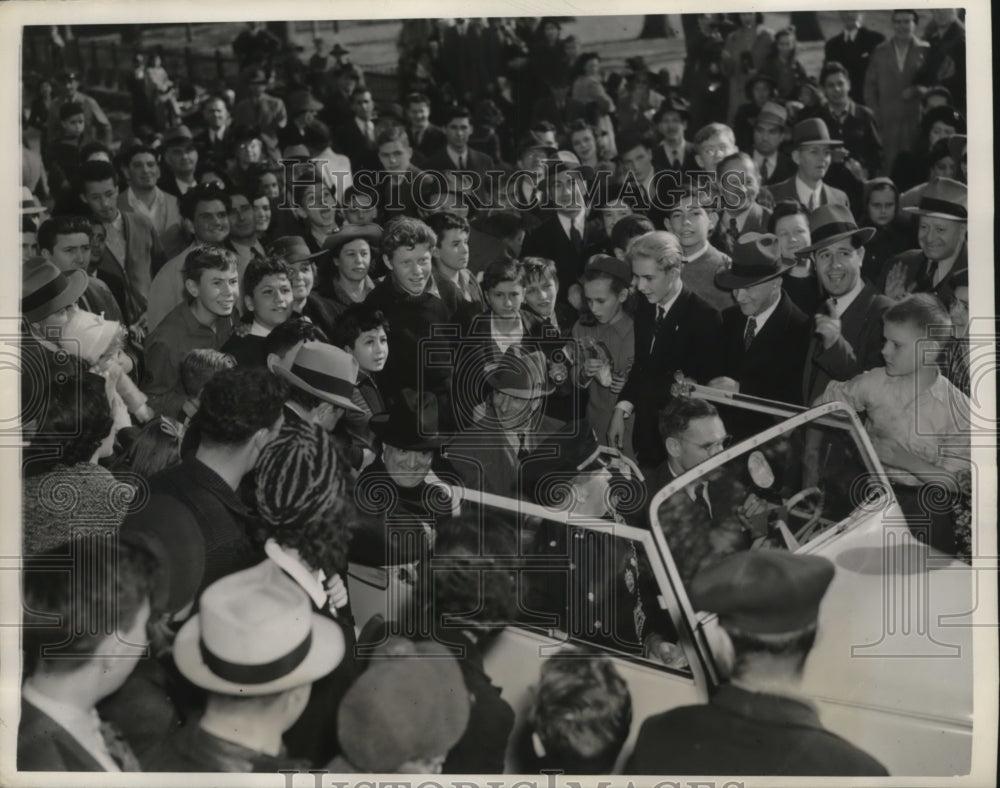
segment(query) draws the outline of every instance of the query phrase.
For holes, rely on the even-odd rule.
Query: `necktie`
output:
[[[739,229],[735,217],[730,217],[729,222],[729,233],[731,241],[734,247],[737,244],[739,235]]]
[[[116,726],[109,722],[101,721],[100,732],[108,753],[119,766],[123,772],[134,772],[141,771],[140,765],[132,749],[125,740]]]
[[[579,251],[581,249],[583,242],[582,236],[575,223],[576,222],[571,222],[569,235],[571,243],[575,250]]]
[[[706,514],[711,518],[711,506],[708,497],[707,482],[703,482],[695,488],[695,504],[705,511]]]
[[[807,206],[807,210],[811,213],[816,207],[816,196],[815,192],[810,193],[810,194]]]
[[[464,154],[458,157],[458,169],[463,171],[466,167],[466,163]]]
[[[925,277],[926,281],[923,288],[931,292],[934,288],[934,281],[939,265],[938,261],[934,260],[928,262]]]
[[[652,334],[652,337],[650,345],[650,352],[655,345],[656,337],[666,317],[666,310],[661,304],[656,306],[657,311]]]
[[[757,329],[756,320],[754,316],[749,316],[745,329],[744,336],[744,348],[748,349],[756,335]]]
[[[517,457],[518,461],[522,461],[526,459],[529,454],[527,446],[526,433],[520,432],[518,435],[518,440],[519,444],[517,452]]]
[[[760,178],[762,183],[767,181],[769,177],[768,161],[765,157],[762,161],[760,169]]]

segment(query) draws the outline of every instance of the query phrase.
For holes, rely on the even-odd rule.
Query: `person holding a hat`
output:
[[[919,18],[917,11],[910,9],[897,9],[892,12],[892,37],[874,48],[865,73],[864,92],[865,101],[872,110],[882,139],[884,160],[890,172],[900,152],[912,150],[916,147],[920,126],[921,96],[925,89],[916,84],[917,75],[931,52],[929,44],[915,35]]]
[[[825,122],[819,118],[809,118],[797,122],[792,131],[792,156],[797,168],[794,176],[768,187],[775,202],[786,200],[798,200],[810,211],[829,204],[850,205],[847,194],[825,183],[824,179],[832,163],[832,149],[843,144],[841,140],[831,138]]]
[[[22,771],[99,772],[140,771],[140,764],[118,727],[100,717],[96,708],[98,702],[118,691],[143,657],[153,595],[154,563],[152,557],[142,550],[115,543],[95,550],[89,540],[82,539],[65,547],[70,551],[71,571],[54,574],[50,569],[26,566],[22,576],[26,619],[36,619],[24,627],[25,677],[20,693],[20,718],[17,736],[17,768]]]
[[[174,662],[182,676],[208,693],[204,714],[192,720],[147,753],[142,762],[145,771],[198,772],[258,772],[273,773],[283,769],[297,771],[309,763],[288,757],[281,737],[301,715],[309,699],[313,683],[330,673],[345,656],[344,634],[333,620],[312,611],[309,598],[299,585],[269,559],[257,565],[222,578],[209,586],[201,597],[199,612],[188,620],[177,634],[173,649]]]
[[[449,750],[460,740],[466,729],[470,714],[470,700],[458,663],[445,646],[431,641],[411,641],[393,637],[378,646],[370,666],[353,684],[341,702],[337,714],[337,730],[341,753],[325,767],[335,773],[440,773]]]
[[[161,177],[158,183],[159,188],[165,192],[179,198],[198,184],[196,175],[200,154],[194,138],[187,126],[181,125],[166,131],[161,146],[162,160],[163,164]],[[225,160],[210,162],[224,172],[226,168],[229,156]]]
[[[968,268],[968,254],[966,242],[968,214],[966,185],[950,178],[936,178],[929,183],[917,207],[903,209],[918,217],[918,241],[921,248],[906,251],[886,263],[875,285],[894,301],[914,292],[930,292],[947,301],[952,295],[949,279],[950,272]]]
[[[803,669],[816,638],[820,604],[837,570],[827,558],[776,551],[754,551],[734,554],[698,574],[690,588],[692,608],[718,614],[718,624],[732,647],[733,665],[730,681],[722,685],[708,703],[682,707],[650,717],[643,723],[625,771],[632,774],[729,774],[801,776],[888,776],[883,765],[866,753],[823,727],[814,704],[797,695]]]
[[[865,256],[864,244],[874,235],[874,228],[859,228],[848,208],[842,204],[823,205],[810,214],[811,245],[799,250],[796,255],[812,255],[821,287],[827,300],[814,318],[813,335],[807,356],[803,391],[805,404],[811,404],[831,380],[847,380],[864,371],[881,365],[881,317],[893,302],[861,277],[861,266]]]
[[[722,312],[725,347],[723,377],[711,380],[709,385],[727,389],[752,396],[801,405],[801,384],[810,334],[809,319],[791,300],[783,290],[783,275],[793,267],[781,259],[777,236],[748,234],[742,236],[734,251],[731,266],[715,275],[717,287],[731,292],[735,304]],[[734,423],[737,419],[729,418],[730,429],[740,437],[757,432],[751,426]]]
[[[797,168],[795,163],[788,154],[780,149],[788,126],[788,110],[782,105],[773,101],[768,101],[760,109],[753,122],[751,152],[763,186],[770,186],[794,176]]]

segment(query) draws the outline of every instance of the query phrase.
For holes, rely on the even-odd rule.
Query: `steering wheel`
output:
[[[794,535],[798,543],[804,543],[813,535],[823,513],[824,493],[817,485],[804,488],[787,499],[785,503],[785,508],[789,515],[806,521]],[[814,499],[812,509],[802,506],[803,502],[810,498]]]

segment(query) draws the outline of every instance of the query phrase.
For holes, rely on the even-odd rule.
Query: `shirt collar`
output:
[[[556,214],[565,234],[569,237],[571,224],[575,226],[582,238],[585,224],[584,218],[585,216],[585,209],[582,209],[577,215],[573,217],[566,216],[561,213]]]
[[[683,286],[678,289],[676,293],[666,301],[661,301],[657,306],[656,312],[659,313],[659,307],[663,307],[665,314],[669,313],[671,308],[683,290]]]
[[[96,710],[92,708],[86,711],[62,702],[39,691],[29,681],[22,686],[22,698],[56,722],[70,735],[97,761],[108,771],[122,771],[108,752],[101,731],[101,720]]]
[[[249,333],[250,336],[267,337],[271,330],[261,324],[255,319],[252,324]]]
[[[858,296],[864,288],[864,282],[860,277],[852,290],[843,295],[835,297],[837,301],[834,311],[836,317],[841,317],[846,310]]]
[[[823,186],[822,179],[812,190],[796,173],[795,180],[795,187],[798,196],[803,205],[807,205],[810,197],[814,197],[818,207],[821,194],[821,190]]]

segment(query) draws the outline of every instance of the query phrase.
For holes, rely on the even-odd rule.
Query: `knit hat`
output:
[[[342,491],[342,478],[338,471],[337,457],[333,438],[319,426],[300,419],[287,420],[276,438],[268,444],[262,452],[255,467],[256,481],[256,500],[259,514],[267,524],[281,530],[301,528],[333,505]]]
[[[87,363],[93,365],[109,348],[121,331],[121,324],[112,320],[105,320],[102,316],[78,309],[63,328],[59,344],[66,350],[74,354]]]
[[[429,641],[415,643],[394,637],[381,647],[368,668],[355,682],[343,697],[338,710],[338,737],[344,755],[353,766],[366,772],[392,772],[408,761],[428,759],[446,754],[464,734],[470,714],[470,697],[457,662],[442,645]]]

